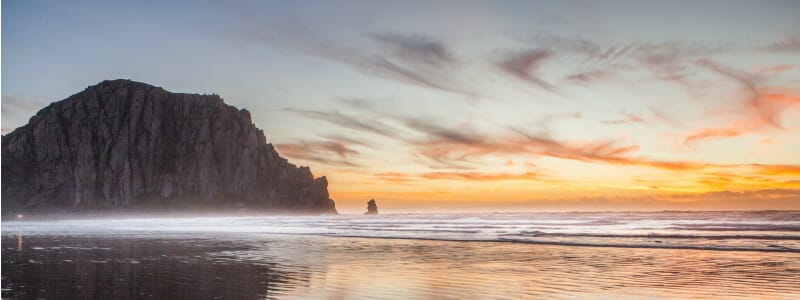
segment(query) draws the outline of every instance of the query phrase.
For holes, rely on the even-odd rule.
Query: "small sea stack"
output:
[[[365,215],[377,215],[378,213],[378,208],[374,199],[371,199],[367,204],[367,213],[366,211]]]

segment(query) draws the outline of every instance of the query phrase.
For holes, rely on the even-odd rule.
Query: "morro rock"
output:
[[[286,213],[336,213],[334,202],[329,198],[326,177],[314,178],[309,168],[295,166],[280,156],[266,140],[264,133],[252,124],[250,112],[225,104],[219,96],[172,93],[158,87],[127,80],[113,80],[102,82],[64,100],[53,103],[41,110],[25,125],[2,137],[2,210],[5,215],[34,212],[58,213],[102,210],[167,209],[180,211],[191,208],[231,208]]]

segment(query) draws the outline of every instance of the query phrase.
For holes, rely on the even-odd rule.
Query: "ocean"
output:
[[[14,299],[362,299],[517,299],[521,298],[596,299],[800,299],[800,211],[761,211],[757,212],[600,212],[352,215],[301,217],[297,216],[175,217],[128,218],[39,221],[2,221],[2,297]]]

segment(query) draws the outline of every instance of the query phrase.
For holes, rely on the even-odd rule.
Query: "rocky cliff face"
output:
[[[139,208],[170,209],[223,207],[254,209],[278,212],[319,213],[336,213],[333,202],[329,197],[326,177],[314,178],[308,167],[296,167],[278,154],[271,144],[267,143],[263,132],[252,124],[250,113],[225,104],[219,96],[171,93],[161,88],[127,80],[115,80],[102,82],[64,100],[53,103],[40,111],[24,126],[2,137],[2,208],[4,215],[42,211],[53,212]]]

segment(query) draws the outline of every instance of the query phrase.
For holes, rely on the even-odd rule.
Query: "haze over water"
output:
[[[207,217],[3,222],[3,297],[85,298],[269,298],[286,299],[375,298],[388,299],[429,298],[444,299],[549,297],[558,298],[670,299],[674,298],[795,299],[800,281],[800,212],[612,212],[606,213],[429,214],[385,215],[376,216],[348,215],[321,217]]]

